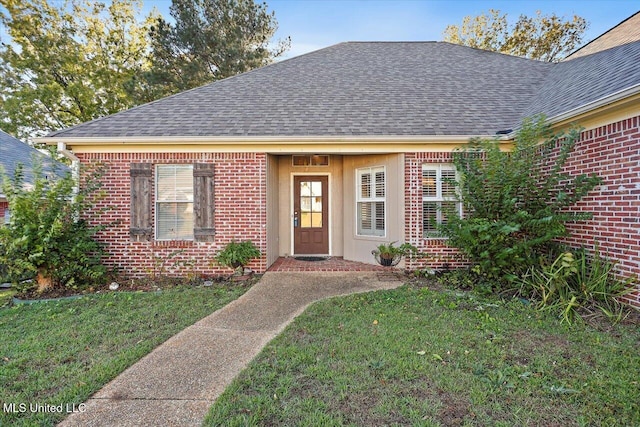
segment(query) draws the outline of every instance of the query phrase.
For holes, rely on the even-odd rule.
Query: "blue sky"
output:
[[[291,48],[283,57],[288,58],[345,41],[440,41],[444,30],[448,24],[460,24],[465,15],[475,16],[492,8],[508,14],[510,22],[515,22],[520,14],[532,16],[539,10],[544,14],[554,13],[559,16],[569,18],[576,14],[586,19],[590,24],[584,38],[585,43],[640,10],[640,2],[636,0],[509,0],[497,1],[475,0],[256,0],[266,2],[270,11],[275,12],[279,27],[275,40],[290,36],[292,40]],[[154,7],[164,16],[170,20],[169,9],[172,0],[142,0],[145,14]],[[0,27],[0,40],[6,42],[5,30]],[[63,3],[63,0],[48,0],[52,3]]]
[[[291,50],[285,56],[290,57],[345,41],[427,41],[442,40],[442,33],[447,25],[461,23],[464,16],[471,15],[475,16],[492,8],[508,14],[511,22],[515,22],[520,14],[533,16],[538,9],[544,14],[554,14],[568,18],[576,14],[586,19],[591,24],[585,35],[585,42],[591,40],[618,23],[640,10],[640,3],[636,0],[579,0],[531,1],[519,0],[497,1],[467,0],[265,0],[270,10],[274,11],[279,25],[276,39],[290,36],[292,40]],[[164,16],[169,17],[170,0],[145,0],[145,10],[155,5]]]

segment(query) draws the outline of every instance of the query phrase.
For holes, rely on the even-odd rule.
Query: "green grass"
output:
[[[230,287],[181,287],[166,289],[157,293],[135,293],[125,292],[86,296],[80,299],[0,308],[0,406],[7,403],[24,404],[79,404],[124,370],[171,336],[240,296],[247,288],[242,286]],[[49,426],[58,423],[64,416],[59,414],[6,413],[3,409],[0,413],[0,425]]]
[[[382,425],[449,426],[540,426],[618,426],[640,425],[640,331],[637,324],[608,326],[603,330],[582,324],[568,326],[547,314],[538,312],[518,300],[508,301],[456,291],[436,291],[405,285],[399,289],[332,299],[314,304],[269,345],[217,400],[205,420],[205,425],[358,426]]]
[[[0,290],[0,308],[10,303],[15,293],[15,291],[11,289],[2,289],[4,290]]]

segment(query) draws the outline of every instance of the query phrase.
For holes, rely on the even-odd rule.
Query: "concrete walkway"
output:
[[[309,272],[299,273],[269,272],[243,296],[174,336],[125,371],[88,400],[84,412],[73,413],[59,425],[68,426],[199,426],[215,400],[247,364],[277,335],[312,302],[329,297],[399,287],[403,282],[393,275],[372,271],[353,272]]]

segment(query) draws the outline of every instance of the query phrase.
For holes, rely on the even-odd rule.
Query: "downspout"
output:
[[[72,177],[75,184],[73,190],[76,195],[79,193],[79,189],[80,181],[79,182],[80,174],[80,162],[79,158],[74,155],[71,151],[66,148],[66,143],[62,142],[57,142],[57,151],[65,157],[71,161],[71,165]]]

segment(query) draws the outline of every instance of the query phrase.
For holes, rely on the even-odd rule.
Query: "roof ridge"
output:
[[[328,47],[336,46],[342,44],[392,44],[396,43],[401,44],[399,43],[406,44],[414,44],[437,43],[447,43],[443,41],[431,40],[397,40],[350,40],[352,41],[347,41],[336,44]]]

